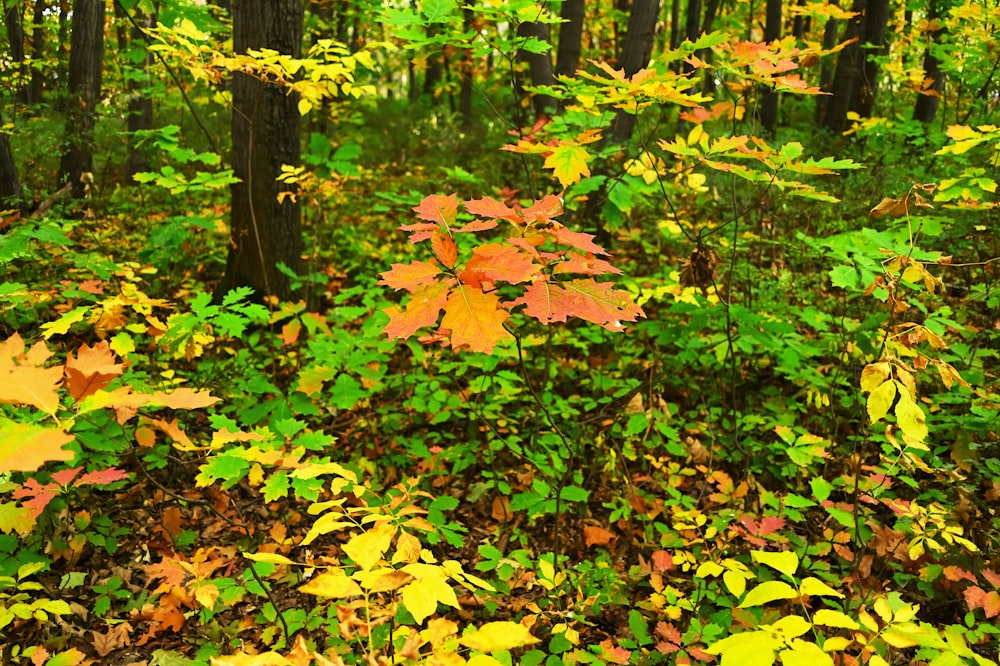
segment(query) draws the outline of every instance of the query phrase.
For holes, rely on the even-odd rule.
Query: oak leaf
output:
[[[439,265],[435,262],[414,261],[408,264],[392,264],[391,270],[383,272],[379,284],[388,286],[396,290],[404,289],[412,293],[423,287],[434,284],[442,271]]]
[[[472,256],[466,264],[466,269],[480,273],[484,278],[493,281],[503,281],[511,284],[515,284],[529,280],[538,272],[539,266],[519,248],[511,245],[494,243],[478,246],[473,251]]]
[[[599,283],[591,279],[587,280],[579,279],[561,283],[566,291],[573,295],[573,306],[571,315],[602,326],[612,331],[624,330],[621,321],[634,321],[644,314],[641,308],[635,304],[627,293],[613,288],[612,283]]]
[[[62,381],[63,367],[44,368],[43,363],[53,354],[43,342],[38,342],[25,352],[25,344],[19,334],[16,333],[0,344],[0,403],[31,405],[40,409],[53,416],[59,405],[58,388]]]
[[[510,333],[502,326],[509,316],[507,311],[499,308],[499,299],[494,293],[486,293],[459,285],[449,296],[444,307],[445,314],[441,322],[441,328],[450,332],[451,345],[456,348],[466,347],[475,352],[491,353],[495,346],[503,340],[510,338]]]
[[[457,215],[458,205],[458,199],[456,194],[447,195],[433,194],[424,198],[419,205],[413,208],[420,219],[435,223],[446,228],[453,226]]]
[[[483,197],[482,199],[465,201],[465,207],[469,212],[482,218],[487,218],[494,221],[498,219],[504,219],[510,221],[518,221],[521,217],[520,213],[506,204],[490,197]],[[461,230],[465,230],[464,226]]]
[[[450,236],[440,232],[436,232],[431,235],[431,247],[436,257],[445,267],[450,269],[454,267],[457,260],[457,247],[455,242]]]
[[[15,471],[29,472],[37,470],[49,461],[64,461],[72,459],[75,454],[62,448],[76,437],[59,429],[30,424],[20,423],[0,417],[0,472]]]
[[[124,370],[124,365],[116,362],[108,341],[103,341],[92,347],[84,343],[77,351],[75,356],[71,354],[68,358],[65,366],[66,386],[75,402],[80,400],[107,386],[113,378],[121,375]]]

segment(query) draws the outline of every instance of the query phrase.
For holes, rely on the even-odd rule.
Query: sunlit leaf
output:
[[[498,621],[486,623],[479,627],[477,631],[463,635],[458,642],[466,647],[483,652],[493,652],[501,650],[510,650],[539,642],[539,639],[533,636],[527,627],[516,622]]]
[[[781,581],[768,581],[758,585],[749,591],[744,599],[738,606],[742,608],[747,608],[762,605],[776,600],[791,599],[798,597],[797,591],[790,585]]]

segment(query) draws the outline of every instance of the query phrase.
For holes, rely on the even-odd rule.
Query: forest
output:
[[[0,55],[0,663],[39,666],[391,666],[691,665],[750,666],[996,666],[1000,660],[1000,121],[1000,4],[971,0],[4,0]]]

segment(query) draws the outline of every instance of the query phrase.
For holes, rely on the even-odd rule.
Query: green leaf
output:
[[[751,555],[755,561],[762,563],[792,578],[798,567],[799,560],[797,555],[793,552],[789,551],[779,552],[757,551],[752,551]]]
[[[832,484],[820,477],[813,477],[809,482],[815,499],[820,502],[826,501],[829,497],[833,489]]]
[[[589,154],[587,149],[578,145],[565,144],[555,147],[544,162],[544,167],[551,169],[564,189],[578,182],[584,177],[590,176],[590,170],[587,161]]]
[[[792,599],[798,597],[798,592],[790,585],[781,581],[767,581],[750,590],[743,601],[739,605],[740,609],[762,605],[773,601],[787,599]]]
[[[634,609],[630,611],[628,618],[629,626],[635,639],[640,646],[651,644],[653,642],[648,633],[648,625],[644,616],[637,610]]]

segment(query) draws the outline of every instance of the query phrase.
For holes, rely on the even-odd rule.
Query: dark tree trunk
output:
[[[4,16],[7,34],[10,47],[10,53],[11,59],[18,73],[15,97],[19,103],[30,104],[33,100],[29,99],[31,93],[25,49],[25,37],[23,29],[19,3],[12,1],[5,9]]]
[[[626,77],[631,77],[649,64],[656,33],[660,7],[660,0],[634,0],[629,18],[627,31],[620,60],[620,65]],[[630,138],[635,124],[635,115],[620,108],[613,122],[611,140],[615,143],[624,143]]]
[[[704,9],[704,14],[701,27],[701,34],[705,34],[712,31],[715,19],[718,13],[720,0],[709,0]],[[716,88],[716,81],[715,74],[709,67],[705,72],[703,83],[703,92],[707,95],[713,95]],[[696,56],[703,61],[711,64],[713,52],[711,49],[703,49],[696,52]]]
[[[585,0],[563,0],[560,17],[563,21],[560,25],[558,46],[555,71],[557,75],[570,77],[575,75],[578,69],[582,48],[582,39],[585,14]]]
[[[264,83],[250,75],[238,73],[233,76],[232,159],[234,174],[241,181],[231,187],[232,207],[230,247],[225,274],[215,292],[217,301],[234,287],[251,286],[259,297],[273,296],[283,300],[295,297],[289,278],[277,268],[282,263],[295,273],[302,273],[301,207],[288,196],[279,202],[278,195],[287,188],[277,181],[282,165],[298,166],[300,162],[300,115],[297,107],[298,97],[279,85]],[[240,0],[233,4],[233,30],[234,52],[244,54],[249,49],[268,48],[293,57],[300,57],[303,32],[303,8],[300,0]]]
[[[773,137],[777,122],[779,94],[772,90],[766,90],[760,102],[760,121],[765,134]],[[781,19],[782,0],[766,0],[766,14],[764,34],[764,42],[770,42],[780,39],[781,33]]]
[[[693,42],[698,39],[701,33],[702,11],[703,5],[702,0],[689,0],[686,11],[685,30],[685,39]],[[688,63],[684,63],[683,69],[686,73],[690,74],[694,71],[694,67]]]
[[[867,118],[871,116],[877,91],[877,85],[879,72],[876,56],[884,54],[886,43],[886,29],[890,13],[890,0],[868,0],[864,18],[861,24],[860,36],[860,42],[865,45],[862,69],[862,78],[857,95],[854,99],[854,104],[851,110],[856,112],[860,117]]]
[[[827,100],[821,122],[823,127],[836,134],[840,134],[847,129],[847,113],[854,105],[854,100],[861,82],[864,53],[861,44],[855,41],[842,49],[838,57],[835,71],[830,86],[831,97]],[[858,40],[860,27],[868,0],[853,0],[852,11],[857,14],[848,20],[841,41]]]
[[[797,40],[801,40],[809,30],[810,22],[809,18],[804,16],[801,14],[797,14],[794,18],[792,24],[792,35]],[[797,0],[796,5],[798,7],[805,7],[805,0]]]
[[[522,49],[518,56],[520,60],[528,64],[530,83],[535,86],[553,86],[555,82],[551,53],[551,49],[543,53],[536,53]],[[534,38],[551,45],[549,24],[533,22],[522,22],[518,27],[518,36],[522,38]],[[548,116],[555,111],[558,105],[555,99],[551,95],[541,94],[532,94],[531,99],[532,107],[536,117]]]
[[[930,43],[926,46],[923,63],[923,69],[925,80],[929,79],[932,81],[926,93],[922,92],[918,95],[913,112],[913,119],[928,124],[932,122],[936,114],[940,99],[940,94],[943,89],[944,75],[941,69],[941,64],[934,52],[935,47],[939,44],[943,33],[942,29],[938,28],[929,34]],[[933,24],[940,18],[940,0],[929,0],[928,15],[928,21]]]
[[[71,183],[72,197],[81,198],[86,194],[87,186],[85,174],[93,172],[93,137],[97,106],[100,101],[104,40],[104,26],[105,4],[103,0],[74,0],[73,8],[68,90],[64,144],[61,166],[62,177]]]
[[[47,5],[46,0],[36,0],[34,4],[32,26],[32,52],[31,57],[35,65],[31,69],[30,96],[33,104],[39,104],[42,99],[44,84],[44,75],[38,66],[44,59],[45,34],[44,29],[44,13]]]
[[[21,208],[23,204],[23,194],[11,148],[9,134],[5,132],[0,132],[0,211],[12,208]],[[3,120],[0,116],[0,126],[4,125]]]
[[[829,50],[835,47],[837,43],[838,24],[836,19],[830,17],[825,24],[822,45],[823,50]],[[823,91],[829,92],[833,83],[834,69],[831,59],[827,58],[822,61],[819,85]],[[826,112],[829,102],[829,95],[816,95],[815,122],[817,126],[824,126]],[[839,0],[832,0],[833,4],[839,5]]]
[[[135,136],[138,131],[153,129],[153,103],[146,87],[148,83],[148,68],[152,65],[153,55],[148,49],[142,49],[142,55],[126,60],[135,71],[127,77],[128,98],[127,111],[128,153],[124,166],[124,184],[129,185],[135,184],[134,175],[149,170],[149,161],[147,155],[137,143]],[[130,17],[119,1],[115,0],[114,6],[119,23],[118,30],[121,54],[132,54],[131,45],[145,44],[143,29],[153,28],[156,24],[155,4],[153,14],[144,14],[137,5]]]

